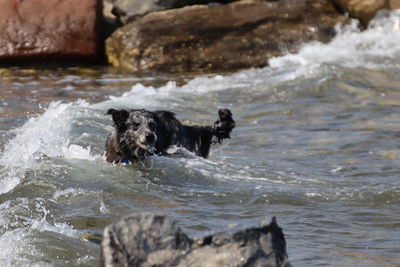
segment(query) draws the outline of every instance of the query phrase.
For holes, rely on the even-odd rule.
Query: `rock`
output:
[[[199,4],[208,4],[209,2],[218,3],[225,3],[235,1],[233,0],[185,0],[116,0],[114,5],[113,12],[120,20],[124,24],[131,22],[139,16],[142,16],[152,12],[182,7],[190,5]]]
[[[232,70],[253,67],[261,67],[266,66],[269,58],[281,55],[288,52],[296,52],[302,43],[317,40],[327,42],[335,35],[334,26],[339,22],[345,22],[345,17],[337,12],[332,3],[327,0],[283,0],[270,2],[253,0],[244,0],[223,5],[213,6],[192,6],[170,10],[151,13],[137,20],[118,29],[106,42],[106,53],[109,61],[112,65],[138,73],[143,72],[186,72]]]
[[[190,266],[197,267],[238,266],[291,266],[286,253],[286,242],[282,230],[277,224],[275,218],[270,222],[259,227],[240,230],[230,233],[222,233],[200,238],[189,239],[172,220],[165,216],[148,213],[129,216],[114,224],[110,225],[105,229],[101,246],[102,252],[102,265],[107,267],[116,266]]]
[[[350,17],[358,19],[365,28],[371,19],[376,15],[379,10],[384,9],[392,10],[395,9],[400,8],[400,0],[332,0],[334,4],[338,6],[342,10],[350,15]]]
[[[400,7],[400,0],[387,0],[387,2],[386,2],[388,6],[386,8],[390,9],[388,10],[392,10],[399,9]]]
[[[102,251],[102,259],[105,266],[138,266],[147,261],[147,257],[151,254],[160,251],[175,251],[186,250],[190,248],[190,240],[171,219],[165,216],[147,213],[129,216],[122,219],[116,223],[105,228],[101,245]]]
[[[112,13],[113,5],[115,1],[116,0],[104,0],[103,5],[103,11],[102,30],[101,32],[102,36],[102,40],[104,40],[108,38],[115,30],[123,25],[117,17]]]
[[[97,62],[102,48],[99,37],[98,31],[101,21],[102,2],[99,0],[60,0],[56,1],[42,0],[2,0],[0,3],[0,64],[39,63],[69,62],[84,63],[92,63]]]

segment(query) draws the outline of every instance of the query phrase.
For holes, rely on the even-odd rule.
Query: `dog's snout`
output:
[[[145,136],[147,141],[151,142],[154,141],[155,137],[156,136],[152,133],[147,133]]]

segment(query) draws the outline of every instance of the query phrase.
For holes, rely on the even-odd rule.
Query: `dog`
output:
[[[114,123],[114,129],[107,139],[105,156],[107,161],[111,163],[132,163],[142,161],[150,155],[166,155],[168,149],[172,146],[183,147],[200,157],[207,158],[212,144],[222,143],[223,139],[230,138],[230,133],[236,124],[229,109],[219,109],[219,119],[215,122],[213,126],[189,126],[181,124],[176,118],[174,112],[160,110],[154,112],[143,109],[122,110],[110,109],[106,113],[111,115]]]

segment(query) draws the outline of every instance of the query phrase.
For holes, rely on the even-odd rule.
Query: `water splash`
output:
[[[319,72],[321,66],[325,64],[339,65],[344,67],[355,68],[360,67],[372,69],[384,69],[390,67],[394,64],[398,65],[400,57],[400,48],[398,44],[400,41],[400,9],[389,14],[384,12],[379,13],[366,30],[361,32],[358,26],[358,22],[354,21],[349,25],[343,27],[337,26],[338,34],[329,44],[325,44],[318,42],[313,42],[304,45],[297,54],[289,54],[285,56],[274,58],[269,61],[270,67],[276,69],[292,69],[293,73],[293,77],[306,76],[312,75]]]
[[[20,128],[15,130],[16,136],[6,145],[4,150],[0,157],[0,164],[2,168],[0,171],[0,194],[5,193],[13,189],[19,183],[21,178],[24,177],[26,171],[30,169],[35,169],[40,166],[39,161],[43,156],[50,157],[81,158],[90,159],[90,150],[71,143],[69,136],[69,132],[74,118],[79,115],[79,110],[88,106],[86,102],[82,101],[78,101],[73,103],[52,102],[44,113],[37,117],[31,118]]]
[[[65,223],[59,223],[49,222],[50,213],[43,203],[44,199],[37,198],[33,200],[25,198],[18,198],[20,199],[6,201],[0,205],[0,221],[3,228],[0,237],[0,261],[3,266],[14,266],[27,264],[28,258],[35,259],[40,258],[45,259],[46,257],[40,249],[36,240],[35,235],[42,232],[53,233],[60,235],[71,237],[76,237],[78,232],[69,225]],[[38,266],[46,266],[45,262],[39,262],[36,260],[29,265]]]
[[[177,86],[175,81],[169,81],[164,86],[157,88],[150,86],[145,86],[139,83],[132,86],[131,90],[119,96],[110,96],[110,100],[93,105],[93,108],[101,109],[114,108],[145,108],[149,109],[158,107],[165,102],[182,104],[186,101],[183,100],[185,96],[201,96],[215,92],[233,88],[238,88],[246,86],[250,81],[245,73],[240,73],[229,76],[224,76],[218,75],[211,77],[197,77],[182,86]]]

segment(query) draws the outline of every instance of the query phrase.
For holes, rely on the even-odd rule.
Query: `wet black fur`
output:
[[[121,110],[109,109],[107,113],[111,115],[113,119],[115,128],[108,138],[106,144],[106,159],[108,162],[117,163],[129,161],[134,162],[141,160],[152,154],[165,155],[169,147],[174,146],[183,147],[199,156],[206,158],[208,156],[211,144],[218,142],[221,143],[223,139],[230,138],[230,133],[235,126],[235,122],[232,118],[232,112],[228,109],[219,109],[219,120],[216,121],[213,126],[189,126],[181,124],[176,118],[174,113],[167,111],[148,111],[143,109],[137,110]],[[142,140],[139,143],[137,139]]]

